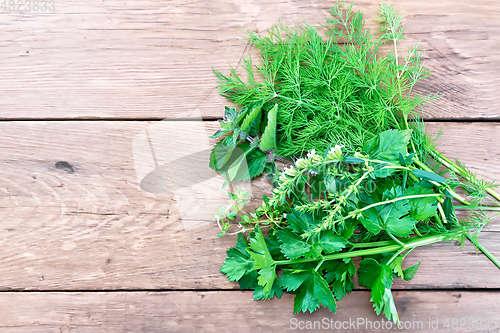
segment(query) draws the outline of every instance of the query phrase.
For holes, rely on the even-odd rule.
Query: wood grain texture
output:
[[[369,293],[362,291],[354,292],[339,302],[336,315],[323,308],[313,313],[293,315],[293,295],[286,294],[282,298],[265,301],[253,301],[251,292],[227,291],[223,292],[168,292],[146,293],[142,292],[98,293],[0,293],[0,332],[16,333],[41,332],[145,332],[149,333],[172,332],[289,332],[297,331],[318,332],[370,332],[391,331],[383,328],[391,326],[384,317],[376,315],[369,305]],[[499,292],[476,292],[450,291],[436,292],[414,291],[400,291],[393,294],[405,332],[436,332],[438,327],[439,332],[497,332],[500,324]],[[452,329],[453,319],[457,319],[457,326]],[[485,329],[488,321],[491,329]],[[312,328],[305,331],[306,325]],[[445,326],[447,318],[449,326]]]
[[[221,117],[224,101],[217,93],[215,76],[211,72],[212,67],[226,72],[230,65],[238,68],[240,57],[248,52],[241,30],[249,29],[263,33],[281,19],[284,23],[304,21],[311,23],[322,22],[333,2],[324,0],[306,1],[189,1],[156,1],[126,2],[114,0],[98,1],[73,1],[57,2],[55,12],[0,12],[2,35],[0,42],[0,119],[121,119],[212,118]],[[500,72],[500,60],[498,50],[500,26],[496,18],[500,12],[500,4],[495,0],[459,1],[403,0],[395,3],[407,26],[408,42],[401,45],[402,49],[419,40],[434,76],[417,86],[416,91],[425,94],[438,92],[444,96],[434,104],[425,107],[425,118],[499,118],[498,79]],[[366,12],[367,26],[376,27],[372,22],[379,0],[365,0],[356,2],[356,8]]]
[[[95,290],[118,289],[238,289],[237,284],[228,282],[219,269],[225,257],[225,251],[235,243],[232,237],[217,238],[218,228],[211,219],[226,191],[220,191],[220,183],[201,182],[184,188],[172,186],[167,193],[148,193],[140,189],[134,157],[134,141],[147,127],[159,165],[165,163],[171,173],[175,168],[175,161],[189,161],[181,165],[189,170],[189,164],[202,175],[207,156],[192,153],[209,145],[207,137],[217,128],[216,122],[151,122],[87,121],[57,122],[26,121],[22,122],[0,122],[0,276],[0,290]],[[398,288],[436,288],[441,287],[500,288],[499,270],[484,257],[476,254],[469,244],[462,251],[452,244],[435,244],[412,252],[408,257],[408,265],[423,260],[419,272],[412,282],[394,285]],[[477,124],[444,124],[444,134],[440,139],[441,147],[452,158],[459,157],[481,176],[500,179],[500,168],[497,163],[500,147],[494,143],[498,141],[500,124],[481,123]],[[499,227],[497,218],[481,237],[483,244],[500,257]],[[264,179],[252,183],[253,205],[258,204],[262,194],[270,192],[270,186]],[[146,144],[135,148],[145,160],[148,155],[150,147]],[[440,125],[429,124],[429,132],[436,132]]]

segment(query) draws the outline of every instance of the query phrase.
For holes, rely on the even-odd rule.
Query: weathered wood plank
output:
[[[215,122],[120,122],[116,121],[34,122],[0,122],[0,290],[35,290],[176,289],[194,289],[237,288],[236,284],[228,282],[218,270],[225,257],[225,251],[235,242],[232,237],[216,238],[218,227],[209,220],[225,195],[216,179],[182,188],[172,182],[169,193],[148,193],[140,189],[135,164],[149,167],[153,164],[149,144],[134,146],[134,139],[148,128],[159,165],[168,164],[168,171],[177,170],[173,159],[182,167],[192,163],[197,173],[204,174],[197,166],[206,166],[206,155],[193,153],[208,146],[206,138],[216,127]],[[414,288],[463,287],[484,288],[500,287],[499,270],[480,254],[476,256],[470,244],[461,251],[452,244],[438,244],[414,251],[408,257],[408,265],[422,259],[420,271],[412,282],[398,284],[397,288]],[[487,123],[475,124],[445,124],[444,135],[440,138],[441,146],[452,158],[459,157],[482,176],[500,179],[500,166],[496,163],[500,149],[498,144],[500,125]],[[497,218],[482,237],[484,243],[495,255],[500,256],[499,230]],[[254,203],[271,188],[262,180],[253,184]],[[139,162],[134,161],[134,147],[141,152]],[[429,131],[436,131],[439,125],[431,124]],[[138,163],[147,157],[148,163]]]
[[[336,330],[344,332],[361,332],[389,331],[389,327],[396,328],[382,316],[376,316],[369,302],[369,293],[362,291],[354,292],[338,303],[339,309],[335,315],[324,308],[312,313],[293,315],[293,295],[285,295],[280,299],[273,299],[265,302],[253,301],[251,292],[227,291],[223,292],[168,292],[146,293],[142,292],[84,293],[0,293],[0,332],[18,333],[39,332],[146,332],[150,333],[163,332],[286,332],[299,330],[329,332]],[[497,332],[500,325],[499,292],[474,292],[452,291],[435,292],[413,291],[399,291],[394,293],[404,332],[433,332],[437,330],[445,332]]]
[[[263,32],[281,19],[285,24],[297,21],[322,22],[332,3],[326,0],[312,1],[200,1],[186,2],[178,0],[165,2],[152,1],[124,2],[115,0],[101,1],[74,1],[56,2],[55,12],[11,12],[4,10],[0,13],[4,36],[0,42],[0,119],[132,119],[195,118],[201,115],[206,118],[220,117],[225,102],[217,93],[215,76],[210,72],[212,67],[225,71],[231,65],[237,67],[241,56],[247,52],[241,30],[249,29]],[[499,118],[499,100],[496,93],[500,68],[500,61],[497,49],[500,25],[496,19],[500,11],[500,4],[494,0],[468,1],[428,1],[406,0],[397,2],[396,6],[404,17],[408,35],[408,44],[420,40],[433,76],[417,87],[416,91],[426,94],[438,92],[444,95],[437,103],[425,107],[426,118]],[[356,8],[363,10],[371,27],[376,27],[370,20],[374,18],[379,0],[366,0],[356,2]]]

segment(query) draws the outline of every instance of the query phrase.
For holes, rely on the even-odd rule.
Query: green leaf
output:
[[[249,130],[251,125],[255,120],[259,115],[260,117],[261,106],[256,106],[258,107],[254,107],[250,113],[246,115],[240,128],[241,132],[247,133]]]
[[[243,142],[237,146],[232,149],[230,157],[224,164],[225,165],[215,170],[225,176],[227,183],[234,181],[242,181],[250,179],[250,174],[247,162],[247,156],[254,151],[257,147],[251,146],[249,142]],[[232,137],[228,137],[224,140],[230,138]]]
[[[268,121],[260,142],[260,148],[263,150],[277,150],[276,137],[277,117],[278,103],[268,112]]]
[[[273,258],[278,258],[282,257],[282,253],[280,247],[280,243],[276,235],[276,229],[271,229],[269,232],[268,236],[266,237],[265,238],[266,245],[270,253]]]
[[[434,215],[437,209],[437,197],[423,197],[421,198],[409,199],[410,211],[409,215],[413,218],[417,220],[424,220]],[[436,193],[432,190],[432,186],[428,182],[422,181],[420,184],[416,183],[405,191],[407,196],[432,194]]]
[[[225,166],[221,169],[222,173],[226,178],[227,182],[236,181],[242,181],[250,179],[249,171],[246,159],[247,154],[251,148],[249,148],[246,151],[240,148],[246,148],[245,144],[240,145],[234,149],[231,158],[227,163],[227,167]]]
[[[264,298],[272,298],[271,294],[273,287],[273,286],[277,279],[276,270],[276,269],[275,265],[272,265],[272,266],[260,269],[258,272],[259,276],[258,277],[258,285],[262,286],[263,290]]]
[[[292,210],[293,213],[287,214],[287,221],[294,232],[300,235],[301,234],[309,231],[313,229],[318,226],[319,222],[318,220],[315,220],[311,213],[301,212],[297,210]]]
[[[458,221],[457,220],[455,209],[452,202],[450,198],[446,198],[443,204],[443,210],[445,214],[445,216],[448,222],[446,226],[451,228],[451,225]]]
[[[377,159],[396,164],[399,164],[399,155],[407,156],[407,149],[411,135],[411,130],[388,130],[379,134],[365,143],[362,149],[373,159]]]
[[[231,108],[225,107],[224,118],[221,120],[219,120],[220,130],[219,130],[210,137],[214,139],[215,139],[223,136],[230,133],[235,129],[236,125],[236,115],[237,113],[235,108]]]
[[[244,274],[238,281],[239,284],[241,289],[246,289],[255,288],[257,284],[258,272],[256,271],[249,271]]]
[[[411,172],[416,176],[422,179],[443,183],[447,181],[444,177],[438,175],[432,172],[426,171],[425,170],[413,169]]]
[[[358,270],[358,283],[362,286],[364,286],[371,289],[373,285],[379,277],[381,272],[381,266],[376,260],[371,258],[366,258],[368,259],[364,259],[360,262],[360,266]]]
[[[298,289],[307,278],[309,278],[310,274],[306,271],[302,270],[295,270],[287,269],[282,272],[280,279],[281,281],[281,285],[288,291],[294,291]]]
[[[311,313],[321,306],[328,307],[329,311],[336,312],[336,304],[334,296],[325,279],[314,270],[310,269],[311,270],[305,270],[285,271],[282,276],[282,286],[289,291],[291,291],[296,294],[294,301],[294,314],[301,312],[305,312],[309,310]]]
[[[238,235],[236,246],[235,248],[231,248],[226,252],[228,256],[225,261],[220,270],[224,274],[227,276],[229,281],[237,281],[241,279],[244,275],[252,270],[253,266],[253,262],[247,250],[248,246],[245,241],[243,236],[240,232]]]
[[[374,304],[375,312],[379,315],[382,311],[388,320],[394,320],[394,322],[399,322],[399,317],[395,305],[391,290],[393,277],[391,267],[388,265],[380,265],[376,260],[369,258],[361,261],[358,271],[359,279],[358,281],[360,285],[365,286],[371,290],[371,300]]]
[[[362,212],[362,216],[359,219],[363,226],[370,232],[375,235],[377,235],[384,228],[382,222],[379,217],[378,215],[378,211],[373,207]]]
[[[275,233],[281,244],[280,247],[283,253],[286,257],[290,259],[294,259],[298,258],[307,254],[311,251],[311,245],[302,240],[302,238],[290,230],[288,229],[283,229]]]
[[[385,230],[396,236],[401,237],[405,237],[409,236],[412,232],[414,228],[417,221],[410,217],[404,216],[409,212],[410,208],[407,204],[407,200],[401,200],[394,203],[387,205],[380,211],[379,216],[381,219],[384,226]]]
[[[220,130],[217,130],[214,134],[210,136],[210,138],[215,139],[219,138],[225,135],[226,134],[231,133],[223,129],[218,129]]]
[[[210,158],[210,167],[215,169],[216,171],[225,176],[228,183],[232,181],[242,181],[254,178],[261,174],[264,170],[267,162],[267,158],[265,153],[253,146],[248,142],[244,142],[235,147],[225,145],[225,143],[232,143],[232,137],[227,137],[216,145],[212,150]]]
[[[347,156],[346,158],[345,156],[344,162],[347,163],[352,164],[362,163],[366,162],[362,159],[352,156]]]
[[[283,291],[281,287],[280,283],[278,279],[275,279],[273,283],[272,287],[269,293],[266,294],[265,290],[264,289],[261,285],[257,285],[254,290],[254,295],[253,300],[264,300],[272,298],[275,296],[279,299],[283,295]]]
[[[325,280],[330,284],[332,284],[334,295],[336,300],[339,301],[348,293],[350,293],[355,287],[352,277],[356,274],[356,268],[351,258],[345,258],[347,259],[331,261],[327,263],[322,266],[327,272],[324,276]]]
[[[212,149],[212,151],[210,157],[210,162],[209,167],[214,169],[217,171],[221,169],[224,165],[229,160],[231,156],[233,151],[233,147],[229,147],[225,146],[223,140],[220,140]]]
[[[259,149],[255,149],[251,151],[246,155],[246,161],[248,169],[248,171],[250,179],[252,179],[260,175],[264,170],[266,166],[267,158],[266,154],[260,150]]]
[[[258,285],[262,286],[265,297],[269,297],[270,296],[274,281],[277,279],[275,262],[270,253],[260,227],[256,225],[253,235],[250,239],[250,256],[254,263],[252,270],[258,270]]]
[[[254,236],[250,238],[250,243],[249,245],[251,250],[250,252],[250,256],[254,262],[253,270],[268,268],[273,265],[274,267],[274,261],[268,249],[263,235],[259,225],[256,225],[254,232]]]
[[[393,271],[397,276],[402,278],[403,280],[408,281],[412,279],[417,271],[420,264],[420,261],[417,265],[413,265],[404,270],[402,269],[402,265],[404,258],[404,257],[400,255],[400,256],[396,257],[390,264],[390,266]]]
[[[346,246],[347,242],[348,241],[339,236],[333,231],[329,230],[331,231],[327,231],[321,235],[319,242],[325,254],[329,254],[334,252],[338,252],[342,250]]]
[[[403,279],[406,281],[413,279],[414,275],[417,271],[419,267],[420,263],[421,262],[417,263],[419,264],[413,265],[409,267],[403,271],[404,275]]]
[[[404,278],[404,273],[402,267],[403,259],[405,259],[401,256],[397,256],[397,257],[393,259],[393,260],[390,264],[390,266],[394,273],[398,275],[399,277]]]
[[[382,206],[379,205],[363,211],[359,220],[367,230],[376,235],[382,230],[385,230],[399,237],[406,237],[411,234],[417,221],[407,215],[410,209],[408,204],[408,200],[399,200],[392,203],[386,204]],[[383,194],[383,200],[389,200],[394,199],[403,195],[402,190],[400,186],[396,186],[385,190]],[[368,204],[374,199],[367,196],[363,200]]]

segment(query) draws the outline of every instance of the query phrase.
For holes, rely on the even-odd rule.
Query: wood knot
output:
[[[64,161],[60,161],[55,164],[55,167],[58,169],[60,169],[65,171],[69,174],[73,174],[74,172],[74,170],[72,166],[67,162]]]

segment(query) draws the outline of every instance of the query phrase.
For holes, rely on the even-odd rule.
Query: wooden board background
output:
[[[193,190],[174,188],[166,193],[148,193],[140,189],[137,156],[148,156],[150,147],[133,143],[146,130],[158,129],[157,155],[177,154],[175,147],[196,151],[209,144],[208,136],[216,129],[225,101],[218,96],[212,67],[225,71],[231,66],[239,68],[239,58],[249,52],[240,30],[248,29],[263,32],[277,22],[322,22],[332,1],[148,1],[76,1],[55,2],[55,12],[21,12],[0,8],[0,194],[0,332],[108,332],[290,331],[290,319],[317,321],[327,317],[338,321],[361,318],[377,321],[365,290],[357,291],[341,302],[338,315],[324,311],[292,317],[293,297],[263,302],[252,302],[250,292],[241,292],[218,271],[234,238],[216,238],[218,228],[203,208],[216,204],[220,194],[215,181],[209,186],[193,186]],[[424,94],[439,92],[443,97],[423,109],[430,133],[445,132],[439,140],[440,148],[451,158],[459,158],[482,178],[500,179],[500,138],[498,84],[500,75],[498,1],[393,1],[406,23],[408,38],[403,47],[420,40],[432,77],[419,84],[417,91]],[[498,303],[500,295],[500,271],[483,256],[477,255],[469,243],[461,250],[453,244],[435,244],[410,253],[407,264],[423,261],[413,281],[395,284],[395,298],[403,320],[422,320],[426,325],[422,331],[433,331],[427,320],[476,319],[479,323],[500,318]],[[500,257],[500,227],[496,218],[481,236],[482,243]],[[253,205],[271,188],[263,179],[252,183]],[[368,20],[374,19],[378,1],[358,1],[355,7],[364,11]],[[194,209],[189,218],[180,219],[187,207]],[[203,153],[188,161],[203,163]],[[482,331],[477,325],[461,331]]]

